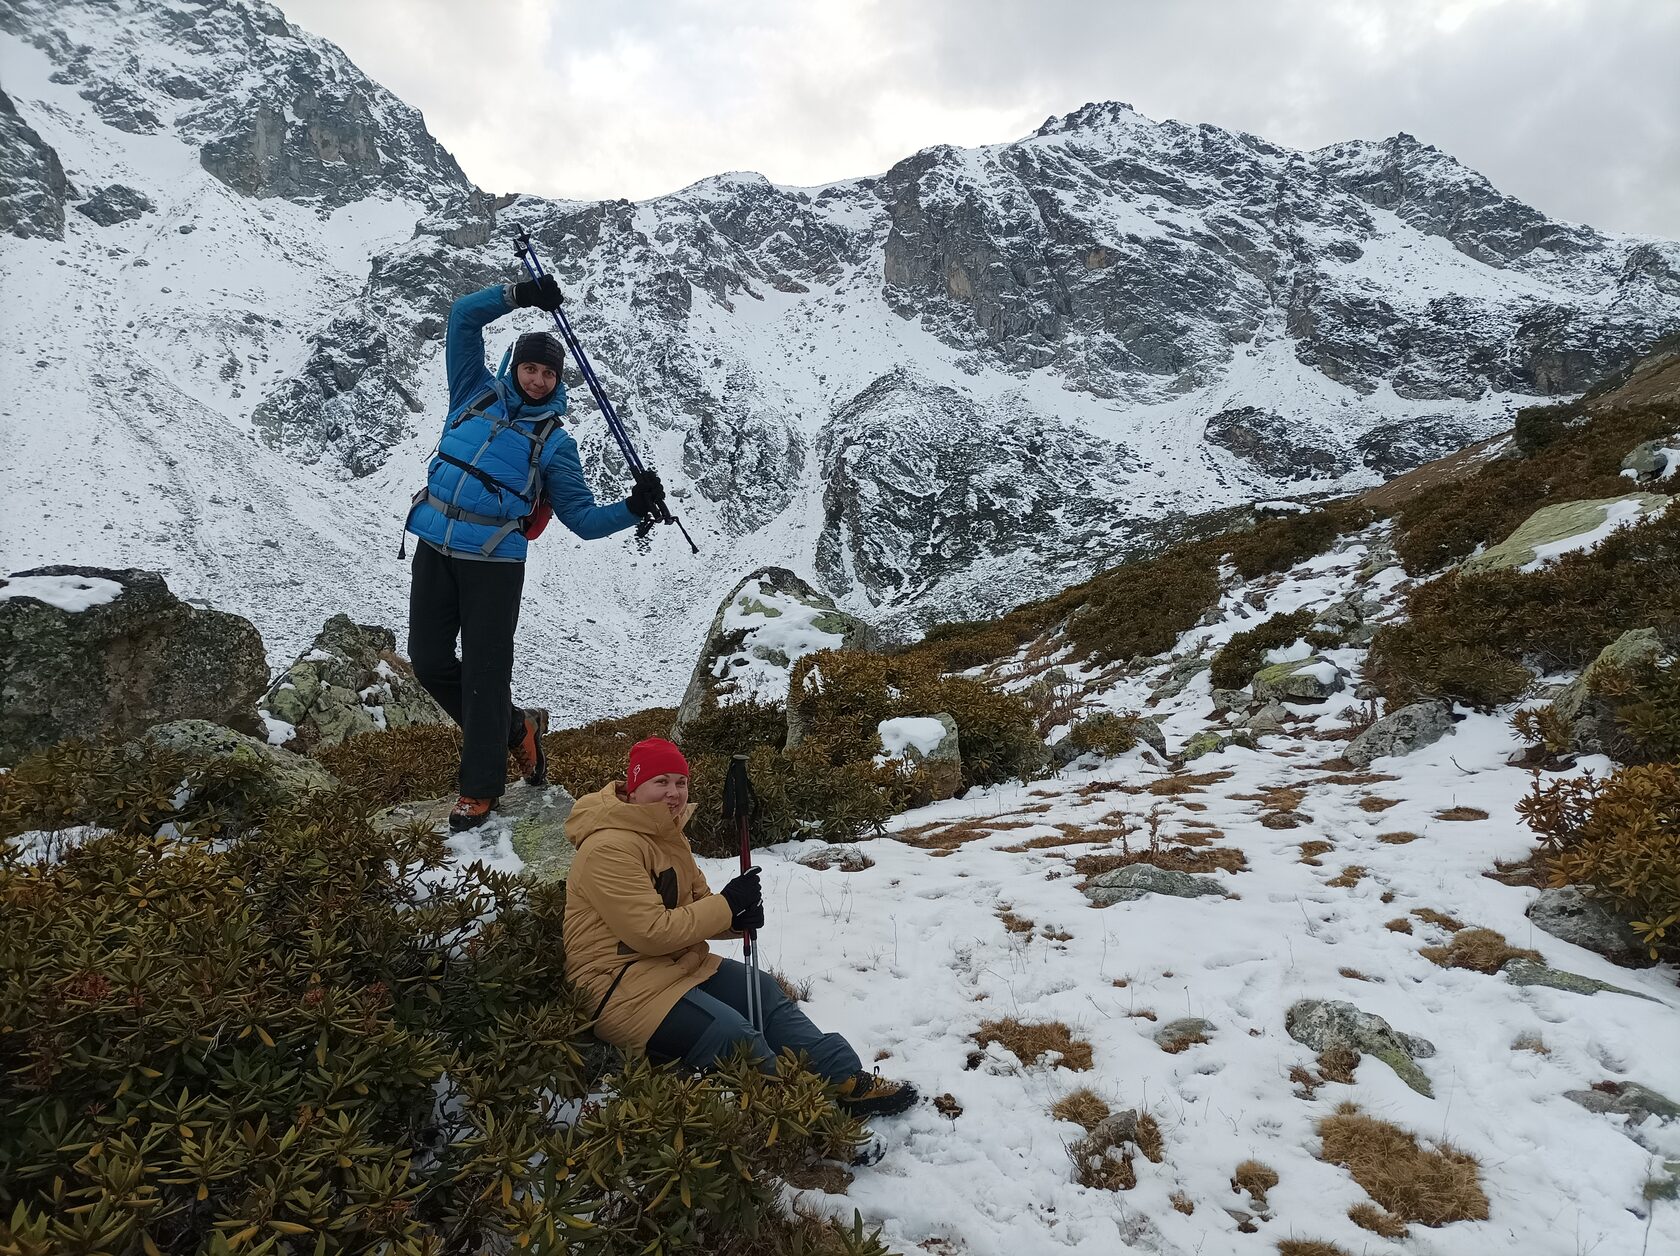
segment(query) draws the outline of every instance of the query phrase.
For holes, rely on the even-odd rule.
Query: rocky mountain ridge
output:
[[[1213,126],[1151,121],[1121,103],[1088,104],[1009,144],[923,149],[879,176],[802,190],[730,173],[641,204],[490,197],[473,188],[414,111],[266,5],[154,0],[70,4],[0,3],[0,59],[10,111],[0,106],[1,227],[13,235],[0,275],[8,301],[47,311],[0,366],[8,397],[31,396],[44,375],[72,404],[26,430],[7,492],[38,525],[7,541],[11,569],[63,560],[70,531],[80,560],[167,568],[178,587],[234,604],[281,644],[298,648],[318,628],[318,604],[351,605],[360,620],[401,622],[403,574],[384,553],[433,437],[442,396],[442,322],[460,291],[518,277],[506,236],[525,227],[570,294],[572,318],[598,370],[707,551],[702,561],[559,541],[536,561],[522,682],[578,716],[674,699],[711,608],[747,567],[776,562],[812,577],[847,610],[903,633],[936,619],[983,614],[1051,590],[1189,526],[1197,514],[1258,498],[1317,494],[1366,485],[1504,427],[1514,405],[1581,388],[1680,320],[1680,246],[1556,223],[1410,135],[1301,153]],[[575,429],[597,491],[616,496],[625,476],[582,388],[574,386]],[[493,328],[490,348],[541,320],[527,312]],[[675,619],[650,643],[638,627],[653,614]],[[96,503],[69,513],[61,486]]]

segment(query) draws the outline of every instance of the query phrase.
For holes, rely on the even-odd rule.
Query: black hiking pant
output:
[[[479,798],[500,798],[506,782],[508,750],[524,735],[523,712],[512,705],[511,692],[514,640],[522,595],[524,563],[464,559],[448,555],[422,541],[417,544],[413,562],[407,649],[418,681],[463,730],[463,748],[457,788],[461,794]]]

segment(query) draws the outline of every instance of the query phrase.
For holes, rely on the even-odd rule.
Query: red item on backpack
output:
[[[521,533],[528,540],[534,540],[542,534],[553,516],[553,509],[547,498],[542,497],[536,507],[525,518]]]

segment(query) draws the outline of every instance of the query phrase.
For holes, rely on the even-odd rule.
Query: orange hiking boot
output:
[[[883,1078],[878,1072],[859,1072],[839,1085],[837,1103],[851,1115],[860,1118],[895,1115],[906,1110],[917,1102],[919,1096],[911,1084]]]
[[[458,832],[472,829],[485,821],[494,809],[496,800],[459,795],[456,803],[449,814],[449,822],[451,829]]]
[[[548,730],[548,713],[545,708],[523,709],[524,731],[518,742],[511,749],[524,782],[529,786],[539,787],[547,785],[546,756],[542,741]]]

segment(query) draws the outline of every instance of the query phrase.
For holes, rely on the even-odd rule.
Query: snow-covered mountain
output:
[[[1576,391],[1680,321],[1680,245],[1556,223],[1410,135],[1301,153],[1211,126],[1151,121],[1122,104],[1091,104],[1009,144],[922,150],[878,177],[798,190],[731,173],[641,204],[491,197],[474,188],[414,111],[266,5],[179,0],[0,0],[0,295],[11,353],[0,354],[8,569],[67,560],[163,569],[174,587],[253,617],[278,655],[303,645],[334,610],[401,627],[408,584],[396,554],[399,520],[442,416],[442,320],[457,293],[518,275],[507,236],[524,226],[567,288],[578,334],[704,551],[697,561],[669,534],[644,558],[626,543],[543,537],[530,568],[520,685],[570,718],[675,700],[718,598],[748,568],[774,562],[810,575],[850,610],[898,626],[985,612],[1060,588],[1202,512],[1258,497],[1320,493],[1367,484],[1498,429],[1529,398]],[[623,473],[581,385],[573,385],[576,431],[600,493],[622,492]],[[542,319],[526,310],[493,328],[492,349]]]

